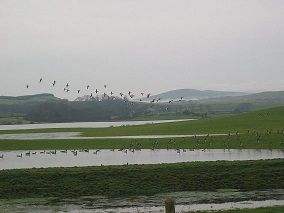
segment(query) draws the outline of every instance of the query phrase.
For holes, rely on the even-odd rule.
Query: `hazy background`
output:
[[[159,93],[168,90],[182,88],[206,89],[253,92],[267,90],[284,90],[284,0],[274,0],[198,0],[194,1],[186,0],[81,0],[0,0],[0,95],[14,95],[33,94],[43,92],[51,92],[58,96],[72,98],[76,96],[74,92],[68,96],[63,91],[64,85],[69,81],[73,90],[83,88],[89,83],[93,88],[102,88],[104,84],[109,85],[109,90]],[[52,89],[51,84],[52,80],[57,80],[57,86]],[[44,79],[42,86],[38,83],[40,76]],[[31,86],[28,90],[24,87],[27,83]]]

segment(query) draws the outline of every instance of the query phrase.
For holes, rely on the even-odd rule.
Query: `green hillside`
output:
[[[265,92],[252,94],[248,95],[232,97],[223,97],[213,98],[195,101],[190,102],[191,107],[196,108],[196,106],[203,106],[207,111],[222,112],[222,111],[236,113],[247,111],[253,111],[262,109],[275,107],[284,105],[284,91],[273,91],[269,92]]]
[[[52,94],[50,94],[46,93],[47,94],[26,95],[28,96],[15,96],[17,97],[11,96],[0,96],[0,104],[16,104],[32,102],[38,102],[53,101],[60,100],[60,99],[56,97]]]
[[[160,124],[150,125],[136,126],[122,127],[108,128],[96,129],[84,129],[83,131],[86,136],[94,136],[135,135],[156,135],[185,134],[218,133],[227,133],[230,131],[233,133],[237,131],[241,133],[245,133],[249,130],[253,131],[254,130],[262,132],[269,130],[284,130],[284,107],[275,108],[236,115],[226,117],[222,117],[192,121],[187,121],[181,122]]]

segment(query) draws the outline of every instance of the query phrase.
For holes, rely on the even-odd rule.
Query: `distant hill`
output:
[[[273,103],[280,103],[284,104],[284,91],[267,91],[269,92],[264,92],[252,94],[245,95],[241,96],[233,97],[220,97],[212,98],[205,100],[199,102],[202,102],[210,103],[217,102],[228,102],[232,103],[245,102],[264,102],[271,105]]]
[[[171,99],[175,100],[181,98],[179,97],[183,97],[184,100],[200,100],[204,99],[220,97],[235,96],[240,96],[247,95],[247,93],[238,92],[220,91],[209,90],[205,90],[185,89],[176,89],[178,90],[173,90],[156,95],[150,97],[154,99],[159,98],[168,100]]]
[[[229,111],[233,109],[237,112],[246,111],[251,111],[268,108],[282,106],[284,106],[284,91],[270,91],[268,92],[264,92],[234,97],[219,97],[207,99],[200,100],[191,102],[196,105],[210,106],[209,108],[217,110],[218,109],[226,110]]]
[[[36,102],[54,101],[60,100],[61,99],[56,97],[52,94],[45,93],[41,94],[32,95],[20,96],[15,96],[17,97],[11,96],[0,96],[0,104],[15,104],[19,103]]]

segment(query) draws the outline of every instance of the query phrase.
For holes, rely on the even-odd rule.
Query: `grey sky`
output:
[[[63,87],[69,81],[73,90],[81,88],[88,84],[94,87],[102,88],[105,83],[110,86],[109,90],[120,91],[132,90],[136,92],[142,91],[156,93],[172,89],[185,88],[250,91],[277,90],[284,90],[284,1],[280,0],[198,0],[194,1],[186,0],[71,0],[0,0],[0,95],[14,95],[33,94],[43,92],[52,92],[58,96],[72,98],[63,94]],[[55,89],[51,89],[51,83],[55,78],[58,83]],[[40,77],[44,78],[43,84],[39,85],[38,81]],[[24,88],[27,83],[32,87],[28,90]]]

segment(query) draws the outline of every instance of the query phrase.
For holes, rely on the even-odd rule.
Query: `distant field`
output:
[[[72,129],[74,128],[64,129],[47,129],[25,130],[16,130],[0,131],[0,134],[11,133],[22,133],[45,132],[82,132],[84,136],[115,136],[138,135],[165,135],[186,134],[229,133],[227,132],[236,133],[237,131],[240,133],[247,133],[248,130],[253,131],[258,131],[261,133],[271,130],[276,131],[284,131],[284,107],[279,107],[266,110],[240,114],[240,115],[229,116],[217,118],[204,119],[192,121],[187,121],[172,123],[156,124],[136,126],[111,127],[109,128],[84,128],[80,128]]]
[[[0,141],[0,150],[41,149],[65,149],[94,148],[129,148],[132,143],[133,148],[208,148],[227,148],[236,149],[240,148],[269,149],[284,149],[284,107],[280,107],[271,109],[220,118],[216,118],[192,121],[187,121],[172,123],[144,125],[138,126],[112,127],[107,128],[85,129],[81,128],[73,129],[46,129],[24,130],[0,131],[0,134],[9,133],[25,133],[48,132],[82,132],[82,136],[96,137],[97,136],[118,136],[141,135],[172,135],[185,134],[230,133],[230,136],[217,136],[190,138],[162,139],[93,139],[59,140],[29,140],[31,141],[3,140]]]
[[[212,162],[201,162],[170,164],[150,165],[110,166],[91,167],[67,168],[29,169],[6,170],[0,171],[0,187],[1,189],[0,198],[58,197],[74,197],[98,195],[103,195],[111,197],[117,197],[141,195],[152,195],[160,193],[186,191],[213,191],[219,189],[237,189],[245,191],[272,189],[284,189],[284,160],[261,160],[259,161],[242,161],[228,162],[224,161]]]

